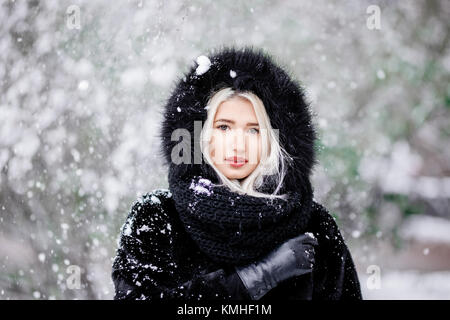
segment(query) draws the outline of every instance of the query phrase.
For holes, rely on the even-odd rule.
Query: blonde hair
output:
[[[250,91],[239,92],[227,87],[220,90],[212,94],[207,103],[207,118],[203,126],[200,136],[200,147],[206,163],[210,165],[219,177],[222,183],[220,186],[227,186],[233,191],[242,194],[246,194],[257,197],[277,198],[286,199],[286,194],[280,195],[276,195],[282,186],[287,170],[288,163],[293,159],[280,144],[277,133],[272,127],[263,103],[259,97]],[[259,124],[262,141],[261,158],[257,167],[245,178],[240,182],[236,179],[230,180],[218,170],[211,159],[210,154],[209,143],[211,138],[214,118],[220,104],[234,97],[241,97],[248,100],[252,104]],[[271,175],[275,178],[276,187],[272,194],[261,193],[255,189],[261,187],[265,175]]]

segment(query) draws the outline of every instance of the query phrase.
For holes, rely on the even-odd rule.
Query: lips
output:
[[[230,161],[236,164],[243,164],[249,161],[242,157],[233,156],[235,157],[228,157],[224,160],[229,161]]]
[[[233,168],[238,168],[243,166],[247,162],[249,161],[242,157],[233,156],[235,157],[227,157],[225,160],[229,162],[230,162],[230,166],[235,167]]]

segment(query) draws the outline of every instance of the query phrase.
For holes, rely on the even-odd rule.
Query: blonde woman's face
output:
[[[252,173],[259,163],[261,155],[261,137],[259,125],[254,109],[250,101],[241,97],[234,97],[220,104],[214,118],[212,136],[210,142],[210,156],[217,169],[229,179],[243,179]]]

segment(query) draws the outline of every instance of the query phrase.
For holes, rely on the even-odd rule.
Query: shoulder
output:
[[[146,234],[150,233],[154,236],[161,234],[168,236],[172,232],[171,217],[171,210],[173,212],[172,195],[169,189],[154,189],[153,191],[145,193],[137,198],[132,204],[125,221],[121,229],[121,236],[124,237],[131,236],[138,238],[145,236],[145,239],[150,239]]]
[[[140,196],[135,200],[132,206],[132,210],[137,212],[141,211],[146,208],[161,209],[163,210],[165,205],[168,200],[172,198],[172,195],[170,191],[171,190],[159,188],[161,189],[155,189]]]
[[[161,214],[159,215],[164,215],[169,209],[170,203],[169,203],[172,199],[172,195],[169,189],[154,189],[153,191],[145,193],[137,198],[133,203],[130,210],[129,215],[136,218],[152,218],[156,212]]]

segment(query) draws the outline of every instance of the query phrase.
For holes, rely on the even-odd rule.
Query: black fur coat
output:
[[[280,193],[295,189],[301,193],[304,198],[313,199],[313,189],[310,182],[310,174],[316,162],[315,148],[316,132],[311,119],[311,114],[301,86],[276,64],[270,56],[261,50],[246,47],[241,49],[225,48],[202,57],[186,74],[178,79],[176,85],[163,110],[163,119],[160,131],[162,160],[182,179],[198,175],[218,183],[216,174],[208,164],[195,162],[195,152],[198,148],[199,133],[194,126],[195,121],[205,121],[207,116],[206,104],[212,93],[221,88],[230,87],[238,91],[250,91],[256,94],[263,102],[272,127],[279,130],[279,142],[292,157],[293,163],[289,168]],[[112,277],[115,287],[115,299],[250,299],[242,282],[231,267],[217,264],[201,251],[187,233],[179,217],[169,189],[155,189],[137,200],[133,205],[121,230],[118,249],[112,268]],[[323,206],[313,201],[311,217],[305,232],[312,232],[318,241],[313,272],[285,280],[266,294],[261,300],[284,299],[362,299],[360,285],[352,258],[334,219]],[[175,164],[171,161],[172,152],[179,142],[172,140],[172,134],[176,128],[186,129],[191,135],[190,151],[192,162]]]
[[[251,300],[245,288],[234,270],[216,264],[203,254],[189,237],[177,215],[170,191],[166,189],[158,189],[143,196],[134,203],[121,231],[119,247],[114,261],[112,275],[115,286],[115,299],[171,300],[176,299],[218,299]],[[362,299],[358,277],[349,251],[334,219],[323,206],[315,203],[312,216],[307,230],[315,235],[319,243],[315,255],[315,264],[313,272],[286,280],[263,296],[259,301],[267,301],[275,299],[286,300],[303,300],[316,299],[327,300],[350,299]]]

